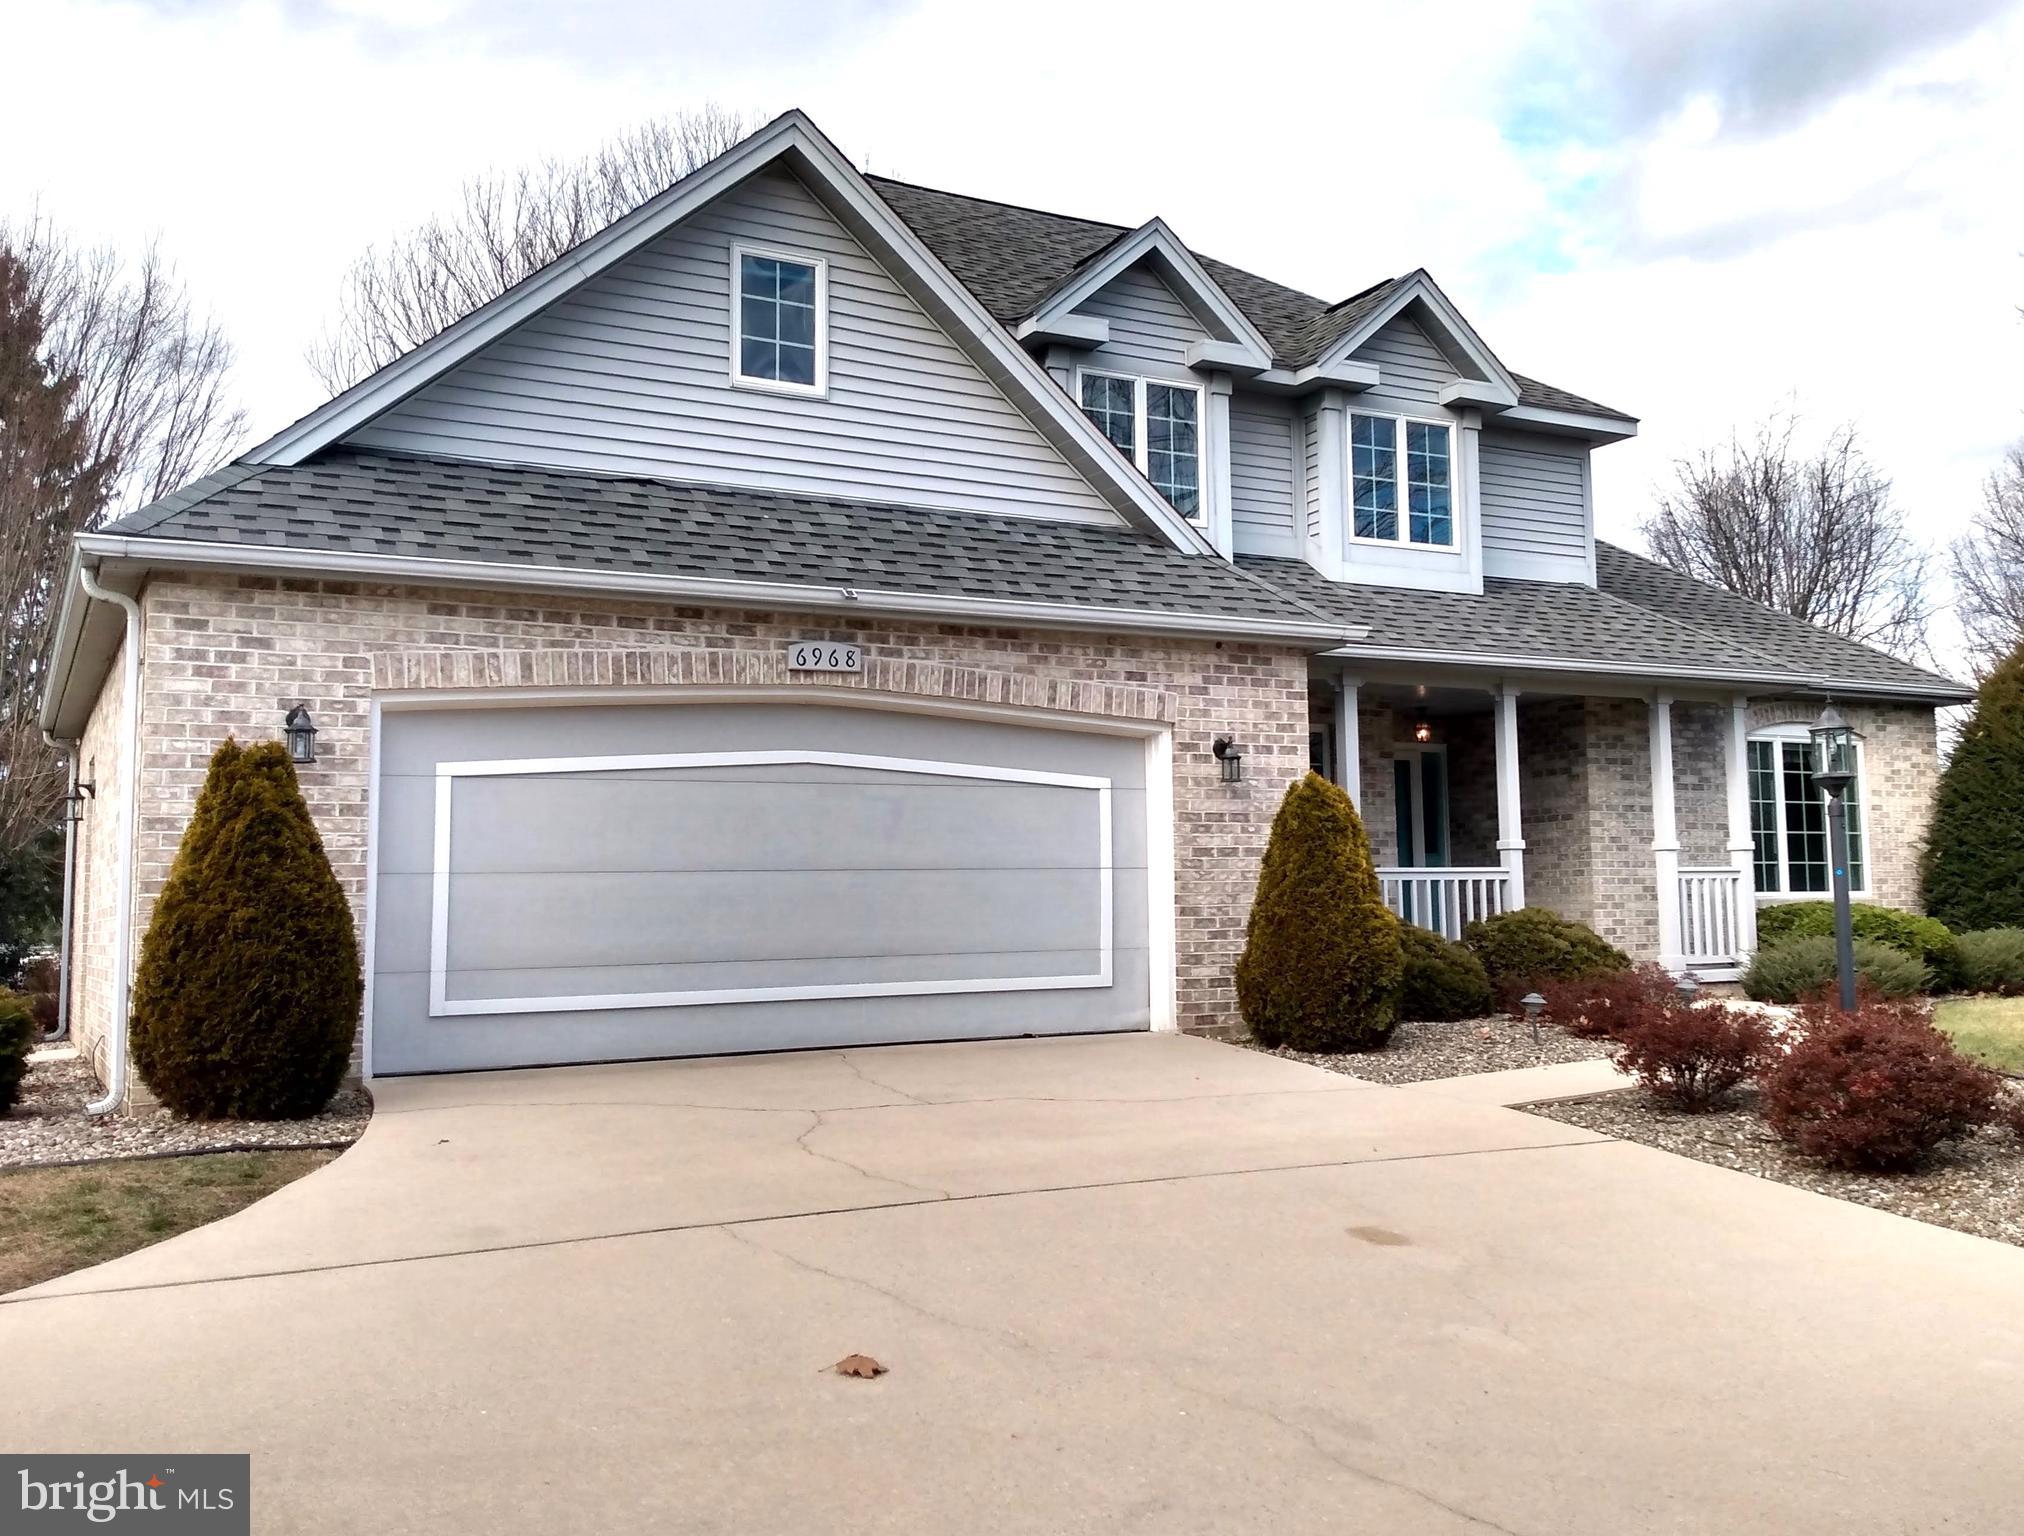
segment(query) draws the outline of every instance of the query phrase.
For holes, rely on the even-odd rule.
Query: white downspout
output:
[[[91,567],[79,566],[81,588],[90,598],[115,604],[123,610],[126,619],[123,653],[122,735],[125,746],[125,770],[121,786],[125,793],[116,845],[117,891],[113,1003],[107,1041],[110,1056],[106,1096],[85,1105],[87,1115],[102,1116],[123,1104],[127,1093],[129,1008],[132,982],[132,912],[134,843],[140,796],[140,734],[141,609],[134,597],[100,586]]]
[[[48,743],[66,754],[68,765],[65,807],[63,870],[60,924],[57,1021],[54,1030],[39,1043],[45,1045],[62,1041],[68,1037],[70,1015],[76,840],[81,755],[78,742],[61,740],[45,733]]]

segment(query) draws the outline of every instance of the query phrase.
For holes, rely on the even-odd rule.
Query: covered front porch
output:
[[[1649,690],[1604,679],[1499,678],[1443,669],[1417,672],[1316,671],[1310,689],[1310,757],[1315,770],[1347,788],[1364,816],[1386,904],[1403,919],[1455,938],[1473,920],[1530,903],[1585,922],[1634,956],[1707,980],[1734,979],[1755,947],[1756,911],[1749,741],[1758,723],[1746,696]]]

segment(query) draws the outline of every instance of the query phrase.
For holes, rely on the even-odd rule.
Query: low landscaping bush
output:
[[[1572,980],[1543,980],[1536,987],[1546,1002],[1543,1015],[1569,1033],[1586,1039],[1618,1039],[1652,1010],[1679,999],[1677,980],[1659,965],[1648,962],[1626,971],[1614,971]]]
[[[1451,1022],[1484,1016],[1492,1010],[1493,999],[1488,976],[1480,960],[1467,947],[1417,925],[1400,926],[1404,966],[1398,1016],[1414,1022]]]
[[[1851,903],[1851,927],[1855,938],[1875,941],[1917,958],[1928,968],[1932,987],[1949,991],[1960,985],[1958,938],[1939,920],[1899,909],[1863,903]],[[1761,909],[1758,915],[1758,938],[1760,945],[1780,944],[1791,938],[1834,935],[1834,910],[1832,901],[1778,903]]]
[[[1832,936],[1805,936],[1759,947],[1741,981],[1746,995],[1759,1001],[1790,1004],[1818,995],[1837,984],[1838,972],[1836,941]],[[1853,949],[1858,978],[1884,997],[1897,998],[1923,993],[1929,984],[1929,972],[1918,958],[1872,940],[1856,939]]]
[[[2024,995],[2024,929],[2002,928],[1968,932],[1957,937],[1960,984],[1965,991],[2010,996]]]
[[[1802,1005],[1799,1019],[1802,1035],[1765,1077],[1764,1110],[1773,1131],[1803,1154],[1844,1169],[1900,1170],[1918,1166],[1938,1145],[1999,1121],[2006,1114],[1998,1075],[1963,1056],[1932,1024],[1920,1004],[1871,996],[1861,998],[1855,1011],[1846,1015],[1824,1000]]]
[[[1669,995],[1654,996],[1634,1009],[1622,1028],[1615,1063],[1619,1070],[1634,1077],[1656,1097],[1676,1109],[1698,1113],[1710,1109],[1739,1084],[1761,1073],[1777,1056],[1768,1026],[1758,1014],[1730,1009],[1717,1001],[1697,1006],[1670,988]]]
[[[27,1072],[27,1057],[39,1032],[29,1000],[16,994],[0,992],[0,1116],[9,1112],[18,1100],[21,1084]]]
[[[1365,830],[1345,791],[1311,772],[1292,785],[1274,819],[1235,977],[1240,1014],[1261,1045],[1319,1053],[1371,1050],[1384,1046],[1395,1026],[1403,966],[1399,921],[1383,904]]]
[[[1529,906],[1467,924],[1463,940],[1482,963],[1500,1000],[1508,1000],[1549,980],[1574,980],[1631,969],[1630,958],[1581,922],[1565,919],[1548,909]]]

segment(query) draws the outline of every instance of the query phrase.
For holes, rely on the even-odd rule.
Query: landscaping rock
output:
[[[1281,1048],[1264,1052],[1381,1084],[1397,1084],[1604,1058],[1611,1054],[1610,1042],[1579,1039],[1542,1019],[1536,1045],[1529,1024],[1501,1015],[1449,1023],[1405,1023],[1398,1025],[1385,1049],[1359,1053],[1310,1053]],[[1252,1049],[1266,1050],[1251,1041]]]

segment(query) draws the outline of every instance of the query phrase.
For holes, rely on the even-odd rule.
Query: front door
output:
[[[1401,748],[1394,761],[1395,811],[1399,865],[1410,867],[1440,867],[1449,864],[1447,756],[1444,746]]]

